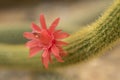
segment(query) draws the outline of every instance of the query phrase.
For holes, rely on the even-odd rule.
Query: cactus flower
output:
[[[40,17],[41,28],[37,25],[33,23],[32,24],[32,30],[34,31],[30,32],[24,32],[24,37],[30,40],[26,43],[26,46],[30,49],[30,53],[29,56],[31,57],[35,56],[38,52],[43,50],[42,57],[41,55],[42,59],[42,62],[46,69],[47,67],[48,69],[48,63],[51,62],[52,62],[51,55],[54,55],[57,60],[57,61],[62,62],[63,62],[62,57],[63,56],[67,55],[66,54],[66,50],[65,52],[62,48],[62,46],[68,45],[67,44],[67,43],[60,40],[69,36],[69,34],[67,33],[61,31],[63,30],[55,30],[55,29],[59,22],[60,18],[55,19],[49,28],[48,30],[47,28],[44,16],[45,15],[41,14]]]

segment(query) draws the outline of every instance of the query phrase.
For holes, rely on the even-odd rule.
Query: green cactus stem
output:
[[[56,63],[55,62],[55,66],[61,65],[61,66],[66,65],[78,63],[89,59],[90,58],[103,54],[106,51],[110,49],[116,44],[119,42],[120,42],[120,0],[116,0],[115,2],[98,20],[89,26],[88,26],[81,31],[78,31],[78,32],[74,34],[65,41],[68,41],[70,43],[69,46],[65,47],[65,48],[68,52],[69,53],[67,57],[64,57],[64,59],[65,63],[58,63],[58,65],[56,65]]]
[[[115,45],[118,43],[120,43],[120,0],[115,0],[115,1],[111,7],[95,22],[89,26],[85,28],[81,31],[79,31],[73,34],[68,38],[64,41],[66,41],[70,44],[67,46],[63,48],[68,52],[68,55],[65,57],[63,57],[64,61],[64,63],[60,63],[55,60],[54,60],[53,64],[50,64],[50,68],[55,67],[60,67],[77,63],[79,63],[81,62],[102,54],[106,51],[110,49]],[[23,46],[13,46],[7,45],[6,49],[5,50],[5,45],[1,45],[0,48],[0,67],[7,68],[14,68],[25,69],[29,69],[42,70],[43,68],[42,63],[41,65],[40,59],[38,56],[30,59],[26,57],[28,52]],[[13,49],[14,48],[16,49]]]

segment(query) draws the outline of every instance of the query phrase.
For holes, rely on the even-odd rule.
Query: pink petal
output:
[[[50,32],[54,32],[55,29],[59,22],[60,18],[57,18],[51,25],[49,29]]]
[[[42,55],[42,62],[46,69],[47,68],[48,68],[49,57],[49,53],[48,50],[45,50]]]
[[[33,57],[34,56],[41,50],[43,49],[39,47],[33,47],[31,48],[30,49],[30,53],[29,57]]]
[[[44,44],[46,45],[47,44],[50,42],[51,38],[47,31],[45,30],[41,32],[41,34],[40,41]]]
[[[68,43],[61,41],[56,41],[56,45],[59,46],[64,46],[68,44]]]
[[[39,43],[39,42],[35,40],[30,40],[32,41],[28,41],[26,44],[26,46],[30,48],[33,47],[37,46]]]
[[[59,62],[63,62],[63,61],[60,55],[59,54],[59,50],[54,44],[51,49],[51,50],[53,54]]]
[[[62,57],[67,55],[67,52],[65,51],[60,47],[59,48],[60,52],[60,56],[62,56]]]
[[[24,32],[23,36],[28,39],[34,39],[34,35],[30,32]]]
[[[69,34],[64,32],[61,32],[54,34],[55,39],[61,39],[65,38],[69,36]]]
[[[32,27],[33,31],[35,31],[40,32],[41,30],[39,26],[33,23],[32,22]]]
[[[52,62],[51,53],[49,52],[48,51],[49,55],[48,53],[49,61],[51,64]]]
[[[45,37],[48,38],[50,38],[50,35],[47,30],[42,30],[41,34]]]
[[[62,30],[57,30],[53,33],[56,34],[62,32]]]
[[[45,19],[43,14],[41,14],[40,17],[40,22],[43,29],[47,29]]]
[[[61,51],[60,55],[61,57],[66,56],[67,56],[67,52],[65,51]]]

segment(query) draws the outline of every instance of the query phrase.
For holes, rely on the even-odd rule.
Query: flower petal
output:
[[[43,14],[41,14],[40,17],[40,22],[43,29],[47,29],[45,19]]]
[[[52,63],[51,54],[49,52],[49,62]]]
[[[64,32],[60,32],[55,34],[54,32],[54,35],[55,39],[61,39],[65,38],[69,36],[69,34]]]
[[[46,45],[47,44],[50,42],[51,38],[47,31],[46,30],[42,30],[40,40],[42,43]]]
[[[23,36],[28,39],[34,39],[34,35],[30,32],[24,32]]]
[[[53,33],[55,34],[63,31],[61,30],[57,30]]]
[[[60,55],[61,57],[66,56],[67,56],[67,52],[65,51],[61,51]]]
[[[59,22],[60,18],[57,18],[51,25],[49,29],[50,32],[54,32],[55,29]]]
[[[33,47],[31,48],[30,49],[30,53],[29,57],[33,57],[34,56],[41,50],[43,49],[40,47]]]
[[[32,41],[28,41],[26,44],[26,46],[30,48],[33,47],[37,46],[39,43],[37,40],[30,40]]]
[[[60,53],[59,53],[61,57],[62,55],[62,57],[67,55],[67,52],[65,51],[60,47],[59,46]]]
[[[40,32],[41,30],[39,26],[33,23],[32,22],[32,27],[33,31],[35,31]]]
[[[59,62],[63,62],[63,61],[60,55],[59,54],[59,50],[54,44],[51,49],[51,50],[53,54]]]
[[[68,43],[61,41],[56,41],[56,46],[64,46],[68,44]]]
[[[49,54],[48,50],[45,50],[42,55],[42,62],[46,69],[47,68],[48,68],[49,57],[48,53]]]

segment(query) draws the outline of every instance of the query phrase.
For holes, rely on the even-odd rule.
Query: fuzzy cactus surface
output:
[[[69,46],[68,46],[64,48],[68,51],[69,55],[66,57],[64,57],[64,59],[65,63],[58,63],[58,65],[66,65],[78,63],[82,61],[88,60],[88,59],[102,54],[106,51],[112,48],[115,44],[120,42],[120,0],[115,0],[115,3],[100,17],[97,21],[90,25],[86,27],[81,31],[79,31],[74,34],[65,41],[68,41],[70,43]],[[55,64],[56,66],[56,63]]]
[[[78,31],[70,36],[70,37],[65,40],[66,41],[70,44],[69,45],[63,48],[68,52],[68,55],[64,57],[63,58],[64,62],[62,63],[58,63],[55,59],[53,63],[54,64],[50,64],[50,68],[59,67],[70,65],[82,62],[90,59],[91,58],[95,57],[104,53],[108,50],[115,46],[118,43],[120,43],[120,0],[115,0],[114,2],[109,8],[100,18],[90,25],[86,27],[82,30]],[[5,50],[4,47],[5,47],[4,45],[0,45],[0,67],[3,68],[12,68],[27,69],[31,69],[40,70],[44,69],[40,61],[39,55],[33,58],[30,59],[25,56],[29,55],[24,53],[28,53],[28,51],[23,45],[19,46],[15,45],[8,45],[8,46]],[[11,48],[15,48],[14,50]],[[21,51],[19,50],[17,49],[21,49]]]

